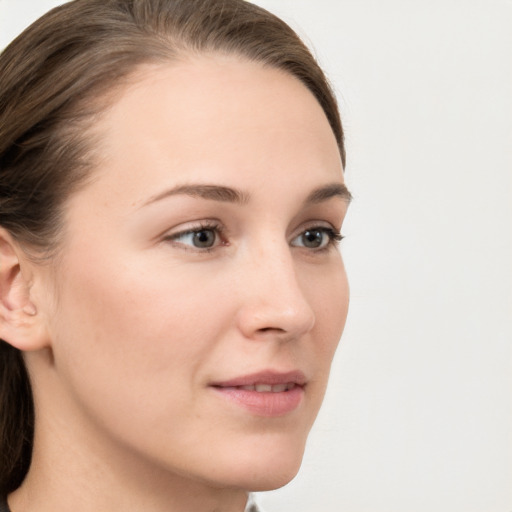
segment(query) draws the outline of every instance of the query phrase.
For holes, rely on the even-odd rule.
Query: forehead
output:
[[[282,174],[304,173],[303,179],[317,179],[323,172],[326,181],[342,180],[341,162],[336,141],[324,112],[311,92],[296,78],[280,70],[230,56],[212,55],[167,64],[147,65],[137,70],[134,78],[95,127],[100,136],[100,155],[112,178],[125,182],[132,180],[139,191],[151,185],[148,179],[149,169],[158,170],[162,180],[209,181],[213,174],[217,182],[229,185],[244,187],[243,181],[250,177],[252,185],[264,185],[270,176],[277,181]],[[159,190],[147,190],[152,195]]]

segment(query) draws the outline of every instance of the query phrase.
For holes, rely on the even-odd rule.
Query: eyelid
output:
[[[312,221],[307,221],[300,224],[293,232],[291,238],[295,238],[302,233],[308,230],[312,230],[316,229],[321,230],[326,230],[326,231],[330,230],[335,233],[339,234],[340,230],[331,222],[326,220],[310,220]]]
[[[161,236],[163,238],[172,238],[191,231],[197,231],[203,229],[223,229],[222,223],[218,220],[213,218],[206,218],[204,219],[193,220],[181,223],[171,228],[164,231]]]

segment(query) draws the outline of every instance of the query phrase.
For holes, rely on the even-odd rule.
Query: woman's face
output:
[[[92,446],[103,446],[166,473],[176,474],[212,484],[257,489],[278,487],[292,478],[299,467],[307,435],[323,399],[331,361],[344,326],[348,304],[348,286],[342,260],[334,240],[346,212],[348,200],[337,145],[325,115],[314,97],[298,80],[280,71],[234,58],[211,56],[174,64],[143,68],[93,129],[101,142],[94,180],[67,201],[63,244],[56,274],[55,295],[46,301],[47,330],[53,353],[53,370],[59,413],[75,436]]]

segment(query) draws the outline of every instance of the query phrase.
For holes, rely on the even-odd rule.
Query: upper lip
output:
[[[300,386],[304,386],[307,381],[303,371],[297,370],[282,372],[271,370],[266,370],[222,381],[212,383],[211,385],[215,387],[230,387],[249,386],[259,384],[264,384],[273,385],[293,383]]]

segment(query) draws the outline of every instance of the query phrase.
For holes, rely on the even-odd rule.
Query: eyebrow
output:
[[[340,198],[344,200],[348,203],[350,203],[352,199],[352,195],[349,191],[345,184],[341,183],[332,183],[315,189],[310,193],[306,199],[305,203],[314,204],[323,202],[328,200],[334,197]]]
[[[144,206],[175,195],[186,195],[214,201],[241,204],[247,204],[251,196],[244,192],[234,188],[220,185],[202,184],[184,184],[165,191],[152,197],[144,203]],[[344,184],[340,183],[332,183],[315,189],[306,197],[305,204],[315,204],[323,202],[335,197],[341,198],[349,204],[353,196]]]
[[[145,205],[176,195],[184,195],[222,202],[244,204],[249,201],[249,195],[234,188],[219,185],[199,184],[184,184],[165,191],[149,199],[145,204]]]

